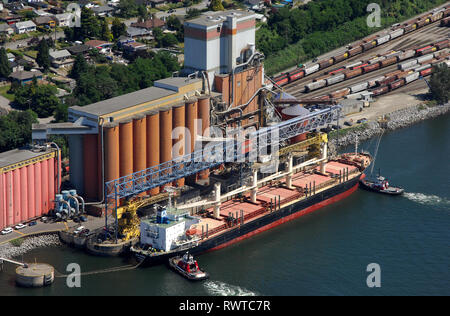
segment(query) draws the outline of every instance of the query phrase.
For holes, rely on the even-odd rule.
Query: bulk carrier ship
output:
[[[215,183],[214,198],[210,201],[204,200],[193,204],[174,207],[169,203],[167,207],[156,206],[156,215],[140,221],[140,242],[129,249],[144,266],[166,262],[170,258],[188,252],[194,255],[220,249],[317,210],[345,198],[357,190],[359,181],[365,177],[364,172],[373,159],[369,153],[347,153],[328,159],[327,154],[327,135],[323,134],[315,137],[321,141],[322,149],[322,157],[310,159],[294,166],[292,154],[287,159],[285,171],[274,173],[264,178],[253,168],[252,184],[222,195],[220,182]],[[193,214],[192,207],[203,205],[203,212]],[[312,143],[305,140],[303,143]]]

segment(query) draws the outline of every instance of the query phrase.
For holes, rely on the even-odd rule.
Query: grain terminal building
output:
[[[33,125],[33,140],[46,140],[49,134],[63,134],[68,136],[70,157],[70,181],[74,188],[89,201],[102,201],[104,183],[159,164],[172,160],[173,156],[172,149],[173,144],[184,140],[187,145],[174,155],[182,155],[194,149],[196,135],[204,135],[208,128],[213,125],[236,124],[236,115],[244,126],[254,125],[259,128],[261,103],[257,95],[263,84],[264,72],[261,61],[263,56],[255,51],[255,13],[238,11],[208,13],[185,23],[185,67],[179,77],[173,77],[155,81],[154,86],[134,92],[85,106],[74,106],[69,108],[69,123]],[[172,139],[172,130],[177,127],[185,127],[192,132],[188,135],[181,135],[176,139]],[[196,179],[208,181],[208,170],[196,175]],[[178,187],[185,185],[185,179],[179,179],[173,184]],[[155,194],[160,193],[160,188],[156,188],[148,193]]]

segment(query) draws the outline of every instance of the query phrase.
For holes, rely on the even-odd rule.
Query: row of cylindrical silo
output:
[[[182,156],[193,151],[195,144],[195,134],[203,134],[210,125],[210,115],[209,96],[204,95],[190,98],[184,102],[150,111],[126,120],[104,124],[103,128],[105,167],[105,182],[117,179],[145,169],[171,160],[178,156]],[[89,198],[102,197],[100,184],[102,183],[101,162],[102,155],[101,150],[101,138],[102,128],[100,127],[98,135],[92,134],[84,135],[84,181],[85,195]],[[185,178],[174,181],[172,185],[180,187],[185,184]],[[146,193],[154,195],[160,193],[162,188],[155,188]],[[208,179],[208,170],[197,175],[201,179]],[[199,118],[202,122],[201,130],[197,131],[196,122]],[[185,126],[189,131],[190,136],[185,133]]]
[[[57,158],[53,157],[48,159],[39,160],[33,163],[6,170],[0,173],[0,229],[20,223],[47,213],[54,207],[53,203],[57,188],[58,180],[57,171],[58,173]]]

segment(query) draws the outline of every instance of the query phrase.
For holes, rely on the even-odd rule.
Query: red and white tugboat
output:
[[[193,281],[197,281],[204,280],[209,278],[209,273],[205,272],[200,269],[196,260],[194,260],[193,256],[187,252],[182,256],[177,256],[169,259],[169,263],[172,268],[183,276],[189,280]]]

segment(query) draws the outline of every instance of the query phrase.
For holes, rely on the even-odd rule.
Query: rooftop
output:
[[[161,27],[165,25],[165,23],[164,21],[156,17],[154,18],[139,22],[131,23],[131,26],[134,27],[150,29],[158,27]]]
[[[19,163],[42,155],[45,154],[55,151],[57,149],[51,148],[44,151],[32,151],[31,149],[25,148],[21,148],[23,149],[15,149],[8,151],[0,153],[0,168],[3,168],[13,164]]]
[[[227,11],[222,11],[212,12],[210,11],[206,12],[200,16],[193,19],[185,22],[187,25],[191,24],[199,26],[207,27],[214,26],[223,22],[227,20],[227,16],[232,16],[236,17],[238,21],[245,20],[249,18],[254,18],[256,13],[247,11],[233,10],[229,10]]]
[[[71,54],[68,50],[64,49],[62,50],[51,50],[49,53],[50,57],[55,59],[58,58],[70,57],[71,55]]]
[[[24,80],[33,78],[34,76],[38,77],[43,75],[42,74],[40,71],[16,71],[18,72],[11,73],[10,76],[11,78],[19,80]]]

